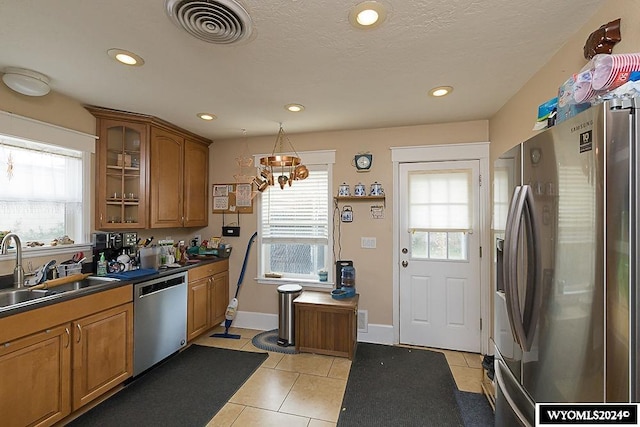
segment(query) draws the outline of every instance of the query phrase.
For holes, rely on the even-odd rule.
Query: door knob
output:
[[[406,268],[408,265],[408,261],[404,260],[403,260],[401,264],[402,264],[402,266]]]
[[[408,253],[408,249],[406,248],[402,248],[402,250],[401,250],[403,254],[407,254]]]

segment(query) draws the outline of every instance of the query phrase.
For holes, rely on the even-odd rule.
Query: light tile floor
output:
[[[350,359],[304,353],[291,355],[268,351],[269,357],[231,398],[218,414],[209,422],[208,427],[245,427],[258,426],[262,427],[275,426],[328,427],[336,425],[351,364]],[[433,349],[444,353],[459,389],[463,391],[481,393],[482,368],[480,354]],[[236,328],[230,328],[230,332],[241,335],[240,339],[211,338],[207,335],[196,340],[196,344],[249,351],[264,351],[253,346],[251,342],[252,338],[262,331]]]

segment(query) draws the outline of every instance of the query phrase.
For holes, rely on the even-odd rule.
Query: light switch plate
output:
[[[362,248],[371,249],[375,249],[376,247],[376,238],[374,237],[361,237],[361,246]]]

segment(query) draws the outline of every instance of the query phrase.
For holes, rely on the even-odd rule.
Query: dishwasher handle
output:
[[[141,283],[135,286],[135,298],[144,298],[158,293],[167,291],[171,288],[182,285],[186,283],[183,276],[178,277],[164,280],[155,280],[150,283]]]

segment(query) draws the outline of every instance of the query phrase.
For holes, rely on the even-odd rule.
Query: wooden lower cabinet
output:
[[[329,292],[305,291],[294,300],[295,344],[297,351],[353,358],[357,340],[357,315],[359,295],[357,293],[354,297],[336,300],[332,298]]]
[[[55,327],[0,346],[0,412],[1,424],[6,427],[43,426],[51,425],[67,416],[71,411],[71,394],[70,390],[71,372],[71,355],[70,324]]]
[[[189,269],[187,335],[188,341],[191,341],[222,322],[225,318],[225,313],[229,300],[228,260],[224,260]]]
[[[210,324],[212,328],[218,325],[225,320],[225,314],[229,301],[229,286],[228,271],[218,273],[213,276],[210,291]]]
[[[131,376],[133,371],[133,304],[130,303],[107,310],[74,322],[72,327],[73,335],[73,410],[77,409],[108,391]]]
[[[188,303],[187,336],[188,342],[199,336],[209,329],[209,296],[210,278],[204,278],[193,281],[189,281],[188,288]]]
[[[59,422],[76,410],[121,383],[132,375],[133,353],[133,324],[132,285],[122,287],[24,312],[0,319],[0,426],[49,426]]]

